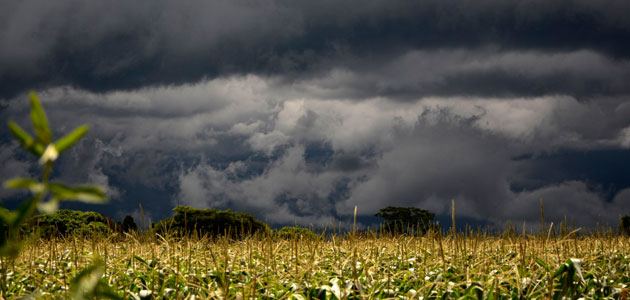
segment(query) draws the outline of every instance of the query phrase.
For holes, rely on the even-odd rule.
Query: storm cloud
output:
[[[458,217],[499,226],[508,220],[537,223],[541,198],[551,221],[570,216],[586,227],[601,221],[613,224],[628,205],[630,181],[623,171],[630,160],[630,24],[624,13],[630,10],[627,1],[259,1],[151,1],[92,3],[68,0],[52,2],[34,1],[0,3],[0,117],[28,126],[27,91],[34,90],[40,95],[57,135],[85,122],[91,125],[90,134],[57,164],[57,178],[74,183],[92,182],[107,188],[111,204],[93,208],[118,218],[137,212],[139,203],[155,220],[168,216],[172,207],[179,204],[247,211],[273,224],[326,224],[351,218],[355,204],[363,218],[388,205],[422,207],[443,215],[448,213],[451,200],[456,201]],[[2,179],[37,173],[36,161],[21,153],[5,127],[0,130]],[[10,207],[18,196],[4,191]]]

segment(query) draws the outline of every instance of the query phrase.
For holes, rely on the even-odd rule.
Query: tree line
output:
[[[198,209],[185,206],[178,206],[173,209],[173,216],[150,225],[149,230],[163,235],[167,234],[180,236],[193,234],[214,236],[221,235],[241,236],[263,232],[269,232],[284,238],[298,236],[307,237],[318,237],[317,233],[308,228],[297,226],[287,226],[277,230],[272,230],[267,224],[254,218],[252,214],[228,210],[206,209]],[[36,234],[42,237],[92,236],[102,234],[139,232],[140,228],[131,215],[126,215],[122,221],[117,221],[97,212],[85,212],[66,209],[61,209],[52,214],[40,214],[30,217],[25,223],[21,230],[23,234]],[[426,210],[413,207],[397,207],[389,206],[378,211],[375,215],[383,220],[378,230],[380,233],[418,235],[422,235],[431,230],[440,231],[439,227],[434,220],[435,214]],[[620,217],[619,232],[624,235],[630,235],[630,215]],[[0,232],[5,231],[0,227]]]

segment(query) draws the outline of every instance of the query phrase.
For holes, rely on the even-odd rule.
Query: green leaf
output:
[[[59,200],[77,200],[81,202],[88,203],[105,203],[107,200],[106,196],[103,190],[99,187],[91,186],[87,186],[69,187],[59,183],[52,183],[48,185],[49,190],[53,193],[54,197]]]
[[[98,283],[97,289],[95,293],[95,296],[99,298],[106,298],[116,300],[122,300],[123,298],[119,296],[117,292],[110,286],[107,283],[103,278],[101,278]]]
[[[23,222],[33,214],[37,206],[38,200],[36,197],[33,197],[21,203],[21,204],[15,212],[13,218],[11,226],[14,228],[17,228],[22,225]]]
[[[35,290],[35,291],[29,294],[23,296],[17,299],[22,300],[34,300],[39,299],[43,296],[41,291],[39,290]]]
[[[103,268],[101,263],[97,263],[89,266],[81,271],[76,277],[72,279],[71,283],[70,292],[71,299],[75,300],[84,299],[88,299],[93,296],[98,285],[99,280],[103,273]]]
[[[133,256],[134,258],[142,263],[147,266],[150,267],[149,263],[139,256],[134,254]]]
[[[72,279],[70,289],[70,297],[75,300],[82,299],[90,299],[95,298],[100,299],[105,298],[119,300],[117,299],[122,299],[107,283],[102,277],[103,275],[104,264],[101,260],[97,260],[96,262],[81,271],[76,277]]]
[[[8,224],[12,223],[13,218],[13,214],[10,211],[5,208],[0,206],[0,224],[8,225]]]
[[[565,263],[563,263],[556,271],[553,275],[553,278],[555,278],[559,276],[568,271],[569,266]]]
[[[46,145],[52,142],[52,136],[51,132],[46,115],[42,106],[37,96],[34,92],[30,92],[31,115],[31,119],[36,135],[41,143]]]
[[[88,126],[86,125],[82,125],[73,130],[71,133],[63,137],[55,142],[55,146],[58,152],[61,153],[66,150],[73,145],[82,137],[83,137],[88,130]]]
[[[45,214],[52,214],[56,212],[58,210],[59,206],[59,200],[53,197],[52,199],[46,202],[42,202],[38,203],[38,207],[37,207],[39,211]]]
[[[44,192],[46,190],[46,186],[43,184],[33,179],[27,178],[14,178],[16,179],[12,179],[5,182],[5,187],[9,188],[20,189],[28,189],[32,192],[37,194],[38,193]]]
[[[26,132],[18,125],[14,121],[9,121],[8,124],[10,130],[15,139],[28,151],[37,156],[41,156],[44,151],[44,147],[42,144],[38,143]]]
[[[548,270],[548,265],[543,261],[539,258],[536,258],[535,261],[542,267],[546,270]]]

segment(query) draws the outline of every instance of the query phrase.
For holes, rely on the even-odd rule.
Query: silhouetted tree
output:
[[[402,233],[425,234],[432,224],[435,214],[428,211],[412,207],[395,207],[389,206],[378,211],[378,213],[374,215],[382,218],[385,220],[385,229],[393,233]]]
[[[123,220],[122,224],[122,228],[123,232],[137,231],[138,229],[138,227],[134,220],[132,216],[128,215],[126,215]]]
[[[66,237],[72,235],[81,235],[108,234],[112,232],[108,224],[107,217],[97,212],[87,212],[65,209],[61,209],[52,214],[47,214],[35,215],[28,219],[23,227],[23,232],[30,233],[38,232],[43,237],[61,236]]]
[[[185,206],[178,206],[174,208],[174,216],[153,224],[152,228],[160,233],[164,233],[169,232],[177,234],[189,234],[195,232],[200,234],[221,235],[228,234],[232,236],[239,236],[260,231],[266,232],[270,230],[267,224],[255,219],[253,215],[247,213],[235,212],[228,210],[204,209],[198,209]]]
[[[630,235],[630,215],[627,215],[620,218],[620,225],[619,223],[621,233],[625,235]]]

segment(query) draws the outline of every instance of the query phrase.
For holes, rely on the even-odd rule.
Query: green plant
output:
[[[88,129],[86,125],[79,126],[70,133],[55,142],[44,110],[37,96],[31,91],[30,96],[30,117],[35,134],[34,138],[13,121],[8,122],[9,129],[16,140],[29,152],[39,158],[39,164],[43,167],[41,179],[23,178],[15,178],[4,183],[6,187],[16,189],[24,189],[31,192],[32,196],[21,204],[16,211],[0,209],[0,226],[3,230],[0,240],[0,254],[2,258],[2,293],[6,296],[7,259],[14,259],[19,256],[21,247],[20,230],[26,221],[38,210],[44,213],[52,213],[57,211],[60,202],[73,200],[88,203],[102,203],[107,200],[105,194],[101,188],[93,186],[80,186],[70,187],[58,182],[49,181],[53,166],[59,155],[68,149],[84,136]],[[100,279],[103,266],[97,259],[94,264],[78,274],[73,281],[71,297],[75,299],[81,299],[85,296],[93,296],[108,289]],[[114,294],[102,293],[104,297],[116,298]]]

